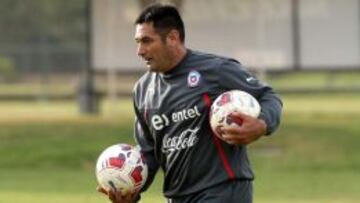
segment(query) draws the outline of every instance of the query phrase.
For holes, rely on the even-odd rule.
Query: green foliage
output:
[[[3,57],[0,56],[0,81],[3,80],[10,80],[15,78],[16,74],[15,68],[13,63],[12,62],[9,58]]]
[[[1,31],[0,41],[5,42],[15,42],[20,43],[44,35],[59,39],[69,39],[82,41],[85,30],[84,28],[85,10],[85,0],[68,1],[48,0],[33,0],[29,1],[19,0],[1,0],[0,13],[0,27]]]

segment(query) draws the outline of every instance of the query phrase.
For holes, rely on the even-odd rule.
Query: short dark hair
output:
[[[164,5],[159,3],[155,3],[148,6],[142,11],[138,17],[135,22],[135,26],[136,24],[151,23],[152,21],[155,31],[161,35],[163,39],[164,39],[167,34],[173,29],[176,29],[179,33],[181,42],[184,42],[185,38],[185,30],[183,21],[176,7],[175,7],[171,5]]]

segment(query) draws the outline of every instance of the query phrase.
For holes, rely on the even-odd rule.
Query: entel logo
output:
[[[194,108],[180,110],[180,111],[172,113],[170,119],[164,114],[159,115],[155,114],[151,119],[152,126],[157,130],[162,130],[165,126],[169,126],[171,122],[174,122],[175,123],[183,121],[197,117],[201,115],[198,110],[197,106],[192,107]]]

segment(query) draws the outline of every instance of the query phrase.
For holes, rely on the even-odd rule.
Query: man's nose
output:
[[[143,46],[139,45],[138,44],[137,51],[137,55],[141,57],[143,57],[145,54],[145,50]]]

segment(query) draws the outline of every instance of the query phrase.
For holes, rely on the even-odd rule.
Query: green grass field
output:
[[[109,102],[103,102],[101,106],[103,112],[98,116],[81,116],[77,111],[76,104],[69,102],[36,102],[32,103],[18,102],[0,102],[0,203],[50,203],[93,203],[108,202],[107,198],[95,191],[96,185],[94,173],[94,163],[98,155],[105,147],[118,142],[126,142],[133,143],[132,136],[132,117],[131,104],[128,99],[117,103]],[[264,138],[250,146],[250,156],[256,176],[255,185],[255,203],[355,203],[360,199],[360,195],[358,191],[360,179],[360,149],[358,145],[360,141],[360,95],[342,94],[333,95],[327,94],[316,95],[294,95],[284,96],[284,113],[282,125],[274,136]],[[143,195],[142,203],[164,202],[161,193],[161,173],[148,192]]]

